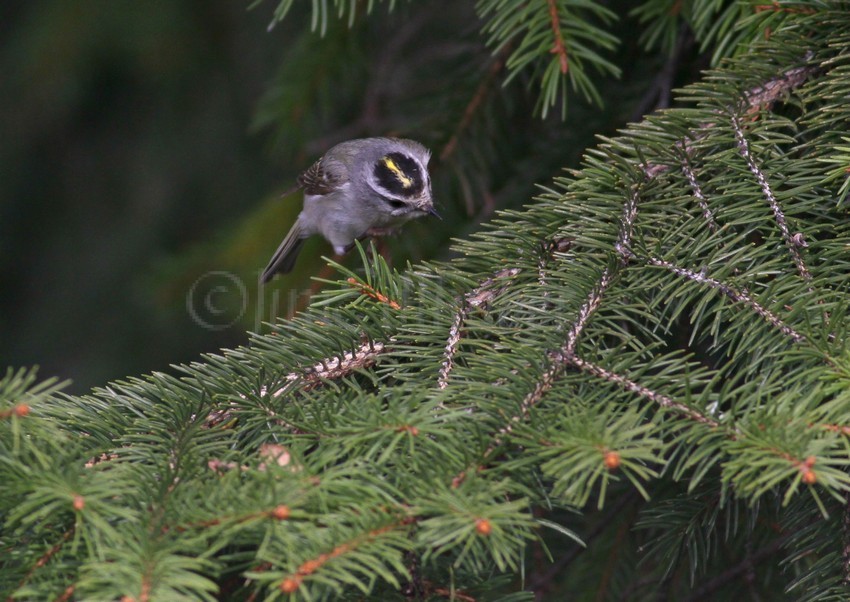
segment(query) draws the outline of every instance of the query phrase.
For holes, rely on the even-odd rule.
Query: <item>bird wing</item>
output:
[[[343,164],[339,161],[322,157],[300,175],[297,179],[298,185],[303,188],[306,194],[311,195],[325,195],[337,189],[347,178],[347,170]]]

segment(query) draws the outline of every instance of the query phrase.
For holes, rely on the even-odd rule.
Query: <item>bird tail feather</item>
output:
[[[261,279],[263,284],[268,283],[276,273],[286,274],[290,272],[293,268],[298,255],[305,241],[300,223],[300,221],[296,221],[272,257],[268,265],[263,272]]]

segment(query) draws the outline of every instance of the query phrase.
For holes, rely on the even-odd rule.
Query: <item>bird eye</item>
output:
[[[405,207],[406,203],[402,201],[395,199],[386,199],[388,204],[394,209],[401,209]]]

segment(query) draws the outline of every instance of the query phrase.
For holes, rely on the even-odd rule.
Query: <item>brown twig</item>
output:
[[[592,315],[600,305],[603,296],[613,281],[615,275],[612,267],[606,267],[585,301],[579,310],[576,319],[571,326],[566,338],[566,343],[563,349],[564,354],[568,356],[574,356],[578,338]],[[626,265],[631,254],[631,238],[637,214],[637,204],[639,192],[639,187],[635,183],[629,193],[624,204],[618,236],[615,248],[620,257],[620,266]]]
[[[470,125],[479,108],[483,103],[496,77],[504,67],[510,49],[507,45],[494,59],[490,65],[485,76],[479,84],[469,102],[465,108],[461,119],[452,135],[439,154],[440,162],[445,162],[455,151],[460,137]]]
[[[776,0],[770,4],[763,4],[755,5],[754,9],[756,13],[765,11],[778,12],[783,12],[793,14],[804,14],[809,15],[816,14],[817,10],[813,8],[799,8],[780,5]]]
[[[352,277],[347,279],[347,282],[358,289],[360,293],[377,301],[388,305],[395,310],[401,309],[401,305],[396,301],[388,297],[366,283],[359,281]]]
[[[706,583],[694,590],[691,596],[685,602],[696,602],[710,599],[714,599],[711,595],[732,581],[747,573],[752,566],[764,561],[775,555],[782,547],[785,543],[786,537],[781,537],[764,547],[750,554],[740,563],[728,569]]]
[[[453,601],[464,602],[476,602],[476,598],[457,590],[445,588],[434,588],[429,590],[429,592],[442,597],[448,598]]]
[[[554,41],[553,46],[550,52],[556,55],[558,59],[561,73],[566,74],[569,66],[567,52],[565,47],[560,25],[560,18],[558,12],[558,8],[556,0],[548,0],[549,13]]]
[[[19,589],[29,582],[36,571],[44,566],[60,551],[65,543],[71,538],[75,531],[75,527],[71,525],[71,528],[63,534],[59,542],[54,545],[41,556],[31,568],[19,583],[16,589]],[[6,602],[14,602],[15,598],[11,594],[6,600]],[[71,592],[73,593],[73,586],[71,586]]]
[[[540,246],[540,255],[538,259],[538,284],[543,290],[543,296],[548,298],[549,292],[547,286],[547,268],[555,253],[563,253],[569,251],[574,242],[574,238],[570,237],[558,237],[543,242]]]
[[[321,554],[300,564],[295,573],[283,579],[278,588],[284,593],[293,593],[297,591],[304,579],[313,574],[329,561],[352,551],[364,544],[373,541],[381,535],[408,525],[416,521],[415,517],[408,516],[395,523],[389,524],[372,530],[350,541],[338,545],[329,552]]]

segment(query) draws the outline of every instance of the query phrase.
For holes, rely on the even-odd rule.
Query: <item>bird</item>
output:
[[[275,252],[261,276],[262,283],[267,283],[278,273],[285,274],[290,272],[306,239],[317,234],[322,235],[340,256],[354,247],[355,241],[392,232],[409,220],[429,215],[440,217],[434,208],[428,166],[430,151],[419,142],[402,138],[374,137],[345,141],[334,146],[297,178],[297,187],[304,190],[303,208],[295,222]]]

